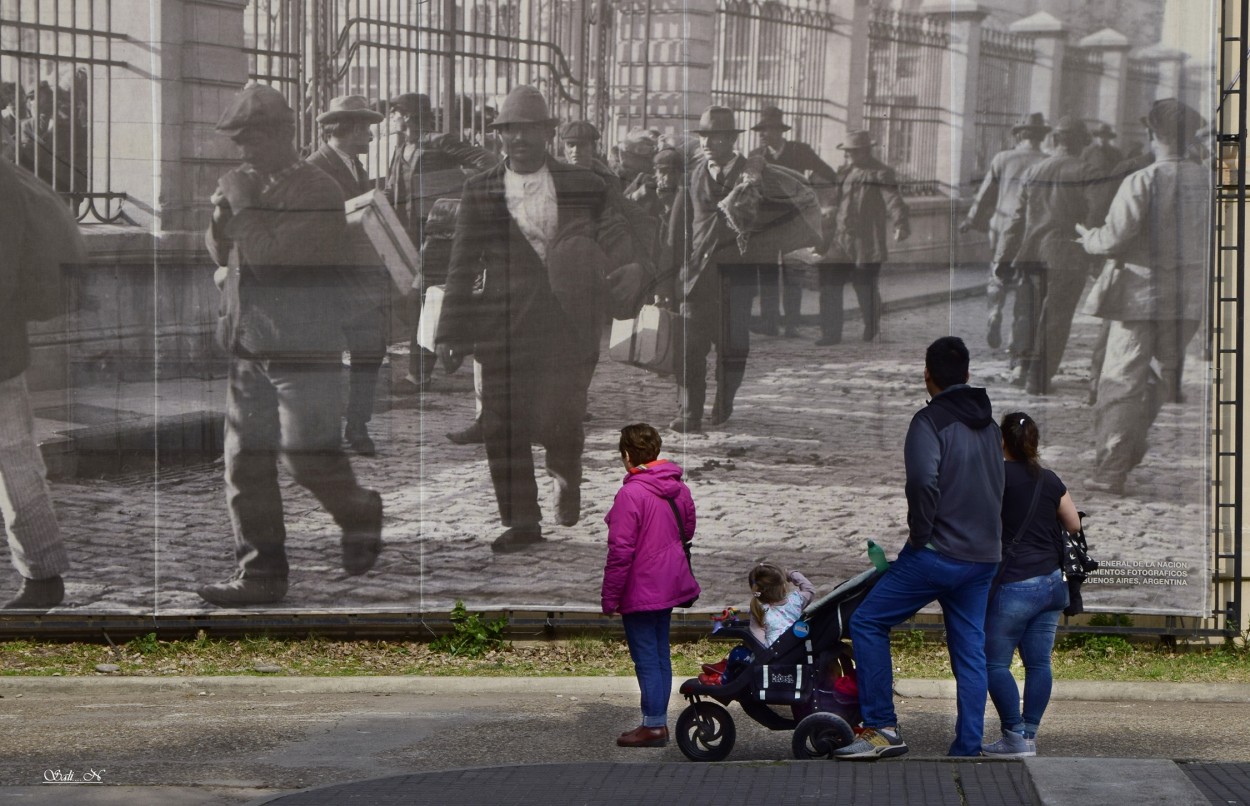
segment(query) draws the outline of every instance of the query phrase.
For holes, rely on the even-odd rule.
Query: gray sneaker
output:
[[[1007,730],[1002,730],[1002,738],[991,744],[982,746],[982,755],[1004,758],[1019,758],[1036,756],[1036,739],[1026,739],[1022,734]]]
[[[855,741],[845,747],[835,750],[833,755],[834,759],[871,760],[900,756],[908,752],[908,748],[896,730],[892,732],[883,729],[865,728]]]

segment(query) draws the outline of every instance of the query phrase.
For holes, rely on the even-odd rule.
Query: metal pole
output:
[[[444,57],[443,74],[443,129],[445,133],[453,133],[453,111],[455,104],[455,93],[456,89],[455,74],[455,57],[457,46],[456,25],[456,0],[444,0],[443,13],[445,29],[446,53]]]

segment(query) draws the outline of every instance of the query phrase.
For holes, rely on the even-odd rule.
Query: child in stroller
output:
[[[721,627],[720,633],[743,641],[729,656],[748,657],[737,664],[727,663],[725,680],[721,685],[690,678],[681,685],[680,692],[690,703],[676,721],[677,744],[686,757],[699,762],[724,760],[733,748],[737,733],[727,706],[736,700],[748,717],[772,730],[793,730],[792,749],[797,759],[830,757],[835,749],[853,742],[854,728],[861,720],[853,685],[854,667],[849,648],[843,641],[849,618],[881,574],[874,567],[844,582],[810,605],[770,646],[753,637],[749,624],[741,622]],[[775,711],[774,706],[789,706],[790,716]]]
[[[748,573],[748,582],[752,595],[750,603],[750,633],[757,643],[764,646],[770,646],[801,617],[803,610],[811,601],[814,595],[814,588],[804,575],[797,571],[785,571],[773,563],[760,562]],[[732,674],[729,668],[731,662],[737,669],[752,653],[744,648],[734,657],[728,657],[716,664],[704,664],[700,682],[713,685],[727,683]],[[786,583],[792,583],[796,589],[792,591]]]

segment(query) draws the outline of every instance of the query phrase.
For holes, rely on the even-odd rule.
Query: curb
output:
[[[352,677],[242,676],[196,677],[80,676],[46,677],[0,677],[0,695],[50,693],[90,688],[115,690],[192,689],[197,691],[228,690],[275,693],[374,693],[492,695],[530,693],[568,696],[637,695],[636,678],[624,676],[583,677],[356,676]],[[1250,684],[1228,684],[1086,681],[1056,681],[1052,699],[1074,701],[1250,703]],[[899,698],[955,700],[954,680],[906,679],[895,681],[894,689]],[[677,690],[683,680],[674,679],[674,697],[679,697]]]

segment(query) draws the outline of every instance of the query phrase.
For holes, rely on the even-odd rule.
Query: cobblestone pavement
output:
[[[1152,448],[1122,498],[1085,492],[1081,487],[1093,464],[1092,411],[1085,403],[1089,361],[1099,321],[1079,314],[1054,394],[1034,399],[1008,384],[1008,356],[984,346],[984,298],[967,298],[888,312],[879,342],[861,342],[857,320],[848,321],[843,344],[830,348],[815,347],[816,328],[805,324],[798,339],[753,336],[751,357],[733,418],[725,425],[688,438],[666,432],[665,454],[686,468],[700,516],[693,563],[705,591],[698,605],[714,611],[743,599],[745,570],[762,557],[803,570],[822,589],[865,568],[864,540],[872,537],[893,555],[906,536],[901,445],[909,420],[927,399],[922,380],[923,350],[933,338],[950,333],[964,336],[973,352],[972,383],[988,387],[998,416],[1016,407],[1029,411],[1042,426],[1043,460],[1066,481],[1079,507],[1090,513],[1088,533],[1094,555],[1105,562],[1148,563],[1152,575],[1169,562],[1176,568],[1147,585],[1096,581],[1085,588],[1088,608],[1196,613],[1205,607],[1204,425],[1201,414],[1206,398],[1200,355],[1192,351],[1184,384],[1188,403],[1166,406],[1151,434]],[[596,612],[606,533],[603,518],[623,475],[616,452],[617,428],[628,422],[668,423],[676,411],[673,382],[608,360],[605,353],[591,387],[581,522],[572,527],[544,525],[547,540],[529,551],[497,557],[488,547],[500,528],[482,446],[454,446],[443,435],[469,423],[473,413],[470,372],[441,375],[425,397],[387,395],[372,425],[380,454],[352,460],[363,483],[382,492],[386,507],[385,550],[372,573],[350,578],[340,569],[336,528],[314,499],[282,472],[292,576],[283,611],[441,611],[463,598],[467,606]],[[228,576],[234,567],[231,531],[223,500],[220,464],[202,464],[100,479],[74,478],[55,481],[53,492],[74,563],[62,612],[169,615],[208,612],[193,590],[200,584]]]

